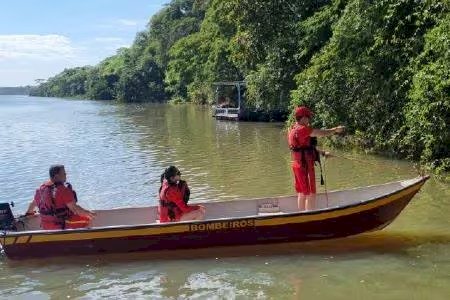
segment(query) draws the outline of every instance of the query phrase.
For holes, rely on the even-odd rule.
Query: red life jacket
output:
[[[67,188],[71,190],[74,194],[75,203],[77,200],[76,194],[72,187],[69,183],[64,184],[60,183],[55,183],[47,182],[42,184],[36,192],[35,200],[41,216],[41,223],[53,224],[61,227],[63,230],[65,226],[65,221],[73,214],[66,205],[60,207],[55,201],[58,188]]]
[[[181,193],[184,203],[187,205],[190,195],[190,190],[188,187],[186,181],[180,180],[178,184],[170,184],[167,180],[163,180],[162,184],[159,191],[160,206],[163,208],[159,213],[166,213],[165,210],[167,210],[167,214],[170,220],[173,221],[177,220],[181,215],[181,211],[178,207],[176,203],[167,198],[167,191],[170,189],[178,189],[178,192]]]
[[[301,142],[299,138],[301,126],[296,123],[289,133],[288,138],[289,147],[292,152],[294,160],[301,162],[305,167],[306,163],[306,160],[310,160],[317,161],[319,157],[316,147],[317,143],[317,139],[309,136],[304,138],[303,143]]]
[[[299,130],[302,128],[296,123],[289,133],[288,139],[289,147],[292,152],[293,159],[298,162],[301,162],[301,165],[308,171],[308,165],[307,160],[311,160],[315,163],[317,162],[319,166],[321,171],[320,178],[321,185],[324,185],[324,181],[321,163],[320,159],[320,155],[316,147],[317,145],[317,138],[309,136],[305,138],[303,145],[299,141]]]

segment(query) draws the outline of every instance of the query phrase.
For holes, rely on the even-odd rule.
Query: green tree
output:
[[[402,129],[406,134],[402,140],[402,151],[411,158],[418,159],[434,168],[441,170],[450,170],[450,51],[450,41],[449,37],[450,27],[450,15],[448,12],[437,26],[428,32],[425,37],[425,44],[424,51],[414,60],[414,73],[412,86],[409,92],[410,101],[405,108],[406,121]]]

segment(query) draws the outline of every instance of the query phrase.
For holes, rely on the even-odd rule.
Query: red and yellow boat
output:
[[[104,253],[109,252],[124,252],[208,247],[303,241],[337,238],[382,229],[393,221],[412,199],[429,177],[425,176],[412,179],[339,191],[335,191],[317,195],[316,208],[310,211],[298,211],[296,196],[200,203],[206,207],[206,219],[202,221],[192,221],[161,224],[157,222],[157,207],[122,208],[96,211],[97,215],[90,228],[46,231],[39,228],[39,215],[21,218],[11,221],[13,230],[4,228],[0,233],[0,245],[8,258],[17,258]],[[8,206],[3,212],[3,222],[12,217]]]

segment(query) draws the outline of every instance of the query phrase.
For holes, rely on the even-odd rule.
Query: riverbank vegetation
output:
[[[298,1],[276,0],[173,0],[151,19],[145,31],[138,33],[133,44],[128,48],[118,49],[117,54],[102,61],[98,65],[68,69],[49,79],[32,91],[32,95],[65,97],[84,96],[91,99],[109,100],[114,99],[127,102],[144,101],[168,101],[172,99],[197,103],[211,103],[214,98],[213,82],[227,80],[243,80],[247,81],[246,104],[251,109],[268,112],[275,111],[290,111],[294,106],[303,104],[312,107],[316,114],[315,121],[317,126],[346,125],[355,145],[375,152],[392,153],[396,156],[420,161],[436,170],[450,170],[450,126],[450,18],[448,1],[384,0],[377,1],[357,0],[310,0]]]

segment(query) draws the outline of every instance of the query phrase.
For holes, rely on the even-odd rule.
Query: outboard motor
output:
[[[14,217],[9,203],[0,203],[0,231],[15,231],[16,229]],[[13,206],[15,204],[11,203],[12,207]]]

